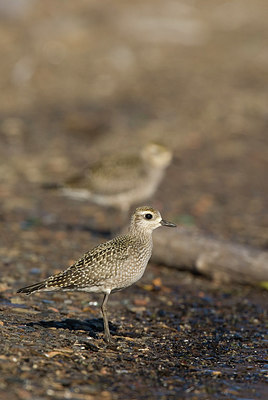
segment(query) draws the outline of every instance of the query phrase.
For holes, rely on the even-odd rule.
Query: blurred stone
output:
[[[30,11],[36,0],[1,0],[0,3],[0,18],[5,19],[18,19],[27,15],[28,12]]]
[[[11,76],[13,83],[19,86],[22,85],[26,84],[32,77],[34,73],[35,68],[33,59],[29,57],[23,57],[16,62],[11,72]]]
[[[8,137],[18,137],[22,136],[24,129],[24,123],[22,119],[15,117],[11,117],[3,120],[3,121],[1,124],[1,131]]]

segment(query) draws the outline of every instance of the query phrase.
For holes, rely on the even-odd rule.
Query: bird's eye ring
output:
[[[149,220],[150,219],[152,219],[152,214],[148,213],[146,215],[145,213],[145,218]]]

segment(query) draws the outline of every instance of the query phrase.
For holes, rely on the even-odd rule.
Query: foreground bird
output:
[[[107,316],[107,301],[110,293],[123,289],[131,285],[140,279],[144,272],[152,253],[152,234],[153,230],[161,226],[175,227],[176,225],[170,222],[163,220],[159,212],[155,209],[150,207],[145,206],[137,208],[132,216],[130,226],[127,234],[119,236],[92,249],[76,262],[64,271],[52,276],[41,282],[19,289],[17,293],[24,293],[29,294],[40,291],[53,291],[57,290],[70,291],[84,291],[104,294],[104,296],[101,308],[104,324],[104,338],[109,343],[111,339]]]
[[[172,157],[171,151],[162,145],[154,143],[148,143],[142,150],[139,155],[135,155],[115,156],[106,158],[90,167],[86,168],[79,174],[72,177],[62,184],[45,184],[43,188],[59,189],[63,195],[76,199],[85,200],[89,200],[101,206],[110,206],[119,209],[122,213],[123,217],[126,217],[131,206],[145,200],[150,198],[155,192],[163,177],[166,169],[170,164]]]

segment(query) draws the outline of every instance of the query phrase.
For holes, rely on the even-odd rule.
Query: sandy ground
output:
[[[265,325],[267,293],[257,288],[223,286],[160,266],[151,265],[138,285],[110,297],[110,316],[116,345],[108,349],[102,341],[102,328],[98,306],[99,297],[80,294],[41,294],[29,298],[16,295],[17,288],[44,278],[68,265],[91,247],[109,236],[96,234],[98,230],[107,231],[117,225],[118,213],[84,202],[77,202],[40,189],[41,182],[62,180],[89,164],[110,154],[136,153],[149,141],[160,141],[173,150],[174,159],[161,186],[150,203],[161,210],[164,217],[179,224],[193,226],[215,236],[265,249],[268,243],[267,218],[267,109],[268,99],[267,4],[266,0],[204,1],[120,1],[116,2],[28,0],[13,2],[2,0],[0,7],[0,187],[1,253],[0,306],[1,310],[0,399],[26,399],[69,398],[76,399],[264,399],[267,376]]]

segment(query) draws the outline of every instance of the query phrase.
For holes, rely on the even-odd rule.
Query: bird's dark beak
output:
[[[162,219],[160,222],[161,225],[163,226],[172,227],[176,227],[177,225],[173,223],[166,221]]]

